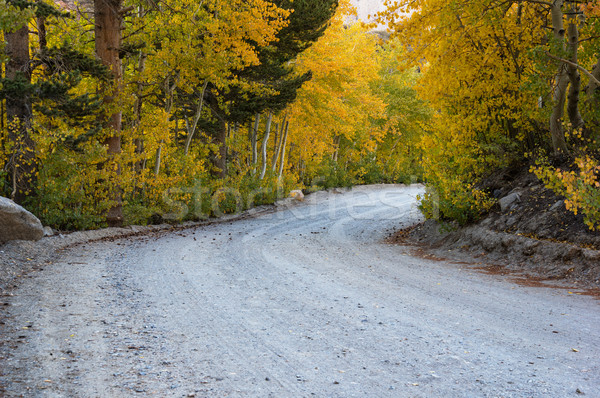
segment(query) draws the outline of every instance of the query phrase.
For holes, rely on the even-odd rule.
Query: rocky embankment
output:
[[[524,167],[505,170],[484,182],[484,187],[499,200],[488,215],[477,223],[456,229],[450,225],[429,220],[407,231],[400,232],[394,239],[415,244],[427,252],[436,256],[474,263],[493,265],[498,272],[515,272],[540,280],[556,280],[600,289],[600,233],[592,231],[584,224],[582,216],[566,210],[563,199],[544,187],[542,183]]]

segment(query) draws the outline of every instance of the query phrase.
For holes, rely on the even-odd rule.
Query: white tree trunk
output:
[[[281,180],[283,172],[285,161],[285,154],[287,141],[289,125],[289,121],[285,123],[285,128],[282,142],[281,153],[281,157],[279,167],[278,179]]]
[[[264,136],[261,148],[262,162],[262,166],[260,175],[258,179],[263,179],[265,175],[267,166],[267,149],[268,141],[270,133],[272,121],[272,117],[273,115],[271,111],[269,111],[268,118],[266,124],[265,136]]]
[[[281,128],[279,134],[279,140],[276,140],[276,144],[273,156],[272,165],[272,170],[274,173],[277,169],[277,162],[280,156],[281,152],[284,134],[285,127],[287,123],[286,121],[287,117],[287,113],[283,118],[281,125]]]
[[[200,118],[204,103],[204,98],[206,90],[208,85],[208,81],[205,81],[201,92],[199,101],[193,121],[192,125],[190,127],[186,118],[186,122],[187,132],[188,134],[186,139],[184,151],[184,155],[187,156],[189,151],[189,149],[192,139],[197,127],[198,122]]]
[[[251,143],[252,159],[252,163],[253,169],[252,174],[254,175],[256,174],[257,156],[257,140],[258,130],[260,123],[260,115],[261,114],[257,113],[255,119],[253,128],[250,139]]]

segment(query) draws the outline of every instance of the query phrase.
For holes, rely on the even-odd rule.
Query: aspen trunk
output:
[[[261,148],[262,162],[262,166],[260,175],[258,179],[263,179],[266,173],[267,163],[267,146],[271,128],[273,114],[269,110],[269,112],[266,124],[265,136],[264,136]]]
[[[333,144],[335,149],[334,148],[334,152],[332,155],[332,161],[337,162],[338,160],[339,152],[339,148],[341,140],[341,136],[340,135],[336,135],[334,138],[334,140]]]
[[[572,126],[575,129],[583,128],[585,124],[580,112],[579,108],[581,85],[581,78],[579,70],[573,65],[568,65],[567,68],[570,84],[567,107],[567,113]],[[576,10],[573,10],[569,16],[568,35],[568,48],[570,55],[570,61],[575,64],[577,64],[578,59],[579,31],[577,24],[577,19]]]
[[[279,139],[276,142],[275,148],[272,160],[272,170],[274,173],[277,169],[277,162],[280,156],[281,151],[282,147],[285,127],[287,123],[286,121],[287,117],[285,114],[281,124],[281,129],[278,135]]]
[[[111,69],[113,80],[113,87],[110,89],[104,88],[104,104],[112,104],[121,91],[122,70],[121,61],[119,57],[119,51],[121,44],[122,21],[121,10],[122,0],[94,0],[95,30],[95,46],[96,54],[103,64]],[[111,133],[105,141],[109,158],[109,163],[116,162],[115,158],[121,151],[121,112],[116,112],[106,118],[104,127]],[[115,204],[107,211],[106,219],[109,226],[121,226],[123,221],[122,204],[122,194],[120,185],[117,181],[111,188],[110,196]],[[120,166],[115,163],[116,173],[120,175]]]
[[[569,76],[567,72],[567,67],[561,62],[558,66],[558,71],[554,79],[554,87],[552,95],[553,104],[552,111],[550,118],[550,135],[552,139],[552,147],[556,153],[568,151],[562,124],[563,120],[566,98],[567,100],[567,89],[569,85]],[[551,12],[552,14],[552,28],[554,31],[554,38],[564,42],[565,30],[563,24],[563,14],[562,10],[563,0],[555,0],[552,4]]]
[[[285,153],[286,149],[287,141],[289,126],[289,122],[288,120],[285,124],[282,147],[281,148],[281,157],[279,166],[278,179],[281,180],[283,172],[285,161]]]
[[[274,131],[274,136],[273,153],[271,157],[271,169],[274,173],[276,169],[276,165],[278,157],[278,151],[277,149],[280,144],[280,141],[282,136],[279,132],[279,124],[274,122],[272,130]]]
[[[260,123],[260,115],[258,112],[256,115],[250,141],[251,143],[252,159],[252,163],[253,169],[252,174],[254,175],[256,174],[257,156],[257,138],[258,130]]]
[[[162,148],[162,144],[159,144],[159,145],[156,151],[155,162],[154,171],[154,175],[157,176],[159,175],[161,164]]]
[[[203,86],[202,91],[200,95],[199,101],[193,121],[192,125],[188,127],[188,123],[186,119],[187,132],[187,136],[185,144],[184,153],[186,157],[188,154],[190,145],[194,134],[196,130],[199,119],[200,119],[204,104],[204,98],[208,84],[208,81],[206,81]]]

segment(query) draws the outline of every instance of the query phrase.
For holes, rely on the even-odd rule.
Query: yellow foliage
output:
[[[324,156],[331,155],[339,149],[341,139],[352,142],[352,146],[346,148],[344,155],[348,161],[356,161],[365,154],[374,150],[385,132],[371,121],[383,117],[386,105],[373,91],[370,84],[378,78],[381,57],[377,50],[377,39],[360,24],[345,25],[345,18],[355,11],[348,1],[341,1],[337,13],[326,32],[315,44],[299,57],[298,62],[300,72],[311,71],[313,78],[299,90],[296,102],[289,108],[290,120],[294,127],[291,133],[291,140],[299,149],[298,157],[308,163],[320,162]]]
[[[551,189],[556,193],[565,197],[565,208],[577,215],[580,210],[583,215],[585,224],[592,230],[600,230],[600,163],[595,159],[587,155],[583,155],[576,158],[574,164],[578,169],[569,171],[555,168],[543,162],[539,163],[530,170],[545,183],[547,188]]]

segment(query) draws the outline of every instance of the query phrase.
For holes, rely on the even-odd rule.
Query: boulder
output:
[[[295,200],[302,201],[304,200],[304,195],[301,190],[292,190],[290,193],[290,197],[294,198]]]
[[[38,218],[11,200],[0,196],[0,243],[4,243],[11,240],[40,240],[44,235],[44,230],[42,224]]]
[[[512,210],[520,200],[520,193],[518,192],[514,192],[504,197],[499,200],[499,204],[502,212],[505,212],[509,210]]]

